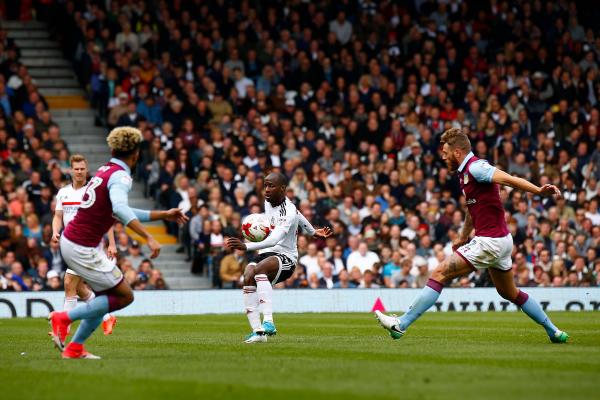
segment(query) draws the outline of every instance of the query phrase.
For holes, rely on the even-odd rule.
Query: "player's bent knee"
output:
[[[125,306],[131,304],[134,300],[135,296],[133,291],[131,290],[126,297],[126,302]]]

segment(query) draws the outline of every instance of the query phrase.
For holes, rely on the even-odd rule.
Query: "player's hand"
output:
[[[455,252],[458,248],[467,243],[468,240],[464,240],[464,239],[459,238],[454,241],[453,242],[452,247],[452,251]]]
[[[175,222],[179,224],[183,224],[187,222],[189,219],[182,211],[181,209],[176,208],[172,208],[172,209],[165,211],[165,216],[164,220],[171,221]]]
[[[152,259],[156,258],[160,254],[161,246],[153,237],[149,237],[147,241],[147,244],[151,252],[150,258]]]
[[[333,231],[328,227],[323,227],[325,228],[316,229],[314,236],[317,237],[326,238],[332,235]]]
[[[60,233],[53,233],[51,241],[53,242],[51,243],[57,244],[59,243],[60,237]]]
[[[555,198],[559,198],[563,197],[559,189],[554,185],[548,184],[544,184],[540,189],[539,195],[543,196],[547,196],[545,197],[554,196]]]
[[[225,247],[232,249],[237,249],[245,251],[247,250],[247,246],[239,239],[234,237],[230,237],[225,240]]]
[[[117,250],[116,245],[109,245],[107,249],[107,255],[109,259],[115,259],[117,256]]]

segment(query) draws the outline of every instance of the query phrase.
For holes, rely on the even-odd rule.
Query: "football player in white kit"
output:
[[[330,228],[315,229],[297,209],[293,203],[285,196],[287,185],[287,179],[282,173],[271,173],[264,179],[265,214],[274,228],[269,236],[261,242],[253,243],[245,243],[237,238],[227,238],[226,247],[248,251],[259,250],[259,256],[256,261],[247,265],[244,274],[243,296],[246,314],[253,332],[245,338],[245,343],[267,342],[267,336],[275,335],[277,331],[273,322],[272,301],[273,285],[286,280],[293,274],[298,260],[297,237],[299,228],[313,236],[327,238],[333,233]],[[261,306],[262,304],[263,324],[260,318]]]
[[[73,155],[70,160],[72,183],[61,188],[56,195],[56,205],[55,212],[52,223],[53,233],[52,239],[55,243],[59,242],[61,229],[68,225],[71,220],[75,217],[86,189],[86,181],[88,173],[88,163],[84,156],[80,155]],[[65,296],[64,306],[63,311],[69,311],[76,307],[78,299],[89,302],[95,298],[95,293],[87,287],[76,272],[71,269],[67,268],[64,278]],[[102,327],[105,335],[111,334],[117,321],[116,317],[110,314],[106,314],[103,319]],[[111,228],[108,233],[109,245],[107,251],[108,258],[115,258],[117,254],[116,246],[113,229]]]

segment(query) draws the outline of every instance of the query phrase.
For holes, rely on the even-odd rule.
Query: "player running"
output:
[[[468,209],[462,231],[453,245],[454,253],[437,267],[420,295],[405,314],[399,318],[388,316],[378,311],[374,312],[380,323],[390,334],[393,339],[398,339],[404,335],[409,326],[436,302],[445,284],[476,269],[487,269],[492,280],[499,294],[519,307],[532,319],[543,326],[552,343],[565,343],[569,337],[567,333],[560,330],[553,324],[540,306],[538,302],[516,287],[513,277],[511,255],[513,247],[513,241],[505,220],[503,207],[499,194],[499,185],[505,185],[542,196],[561,195],[557,187],[549,184],[539,187],[521,178],[514,177],[474,156],[468,136],[456,127],[445,131],[441,139],[443,158],[451,172],[457,171]],[[470,232],[475,229],[475,237],[469,241]]]
[[[293,203],[285,196],[287,185],[287,179],[282,173],[271,173],[264,179],[265,214],[274,228],[270,235],[261,242],[253,243],[243,243],[239,238],[227,238],[226,247],[248,251],[259,250],[259,255],[256,261],[247,265],[244,274],[243,294],[245,309],[252,331],[245,339],[245,343],[267,342],[267,336],[275,335],[277,331],[273,322],[272,301],[273,285],[286,280],[292,275],[296,267],[298,257],[297,242],[297,236],[299,228],[313,236],[327,238],[333,233],[329,228],[315,229],[297,209]],[[259,305],[262,305],[263,323],[261,324]]]
[[[63,227],[68,225],[74,218],[80,206],[86,187],[86,181],[88,173],[88,163],[84,156],[80,155],[73,155],[70,159],[72,183],[61,188],[56,195],[56,205],[55,212],[52,223],[53,232],[52,241],[58,244],[60,239],[60,233]],[[64,276],[65,296],[63,311],[69,311],[76,307],[78,298],[88,303],[95,298],[94,292],[88,288],[77,273],[68,267]],[[116,317],[107,313],[103,318],[102,326],[105,335],[111,334],[117,321]],[[115,258],[117,254],[113,229],[112,225],[108,232],[108,237],[109,245],[107,251],[108,258]]]
[[[62,352],[62,358],[78,358],[97,359],[100,358],[87,352],[83,345],[85,341],[99,325],[106,313],[124,308],[134,300],[133,291],[114,262],[110,261],[100,246],[101,239],[115,221],[115,216],[124,224],[146,240],[151,252],[151,258],[155,258],[159,255],[161,246],[146,230],[140,222],[162,219],[184,224],[188,218],[178,209],[171,209],[167,211],[131,209],[128,205],[128,194],[132,185],[131,171],[137,165],[142,137],[141,132],[137,129],[129,127],[120,127],[112,130],[107,139],[113,158],[105,165],[100,167],[87,186],[78,211],[74,219],[66,227],[60,239],[61,253],[67,265],[79,275],[96,293],[96,298],[67,312],[51,312],[48,318],[52,327],[52,337],[56,347],[62,350],[69,326],[73,321],[82,320],[71,341]]]

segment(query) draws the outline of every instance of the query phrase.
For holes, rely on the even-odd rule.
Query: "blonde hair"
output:
[[[87,160],[83,155],[79,154],[75,154],[70,157],[70,165],[73,165],[73,163],[81,162],[85,162],[87,166],[88,165],[88,161]]]
[[[450,128],[443,133],[441,137],[441,145],[448,144],[450,148],[458,148],[468,153],[471,149],[471,144],[469,139],[467,135],[459,128]]]
[[[131,154],[138,149],[140,144],[142,141],[142,134],[140,130],[132,127],[117,127],[110,132],[107,138],[107,142],[109,147],[115,156],[121,156],[125,157]]]

